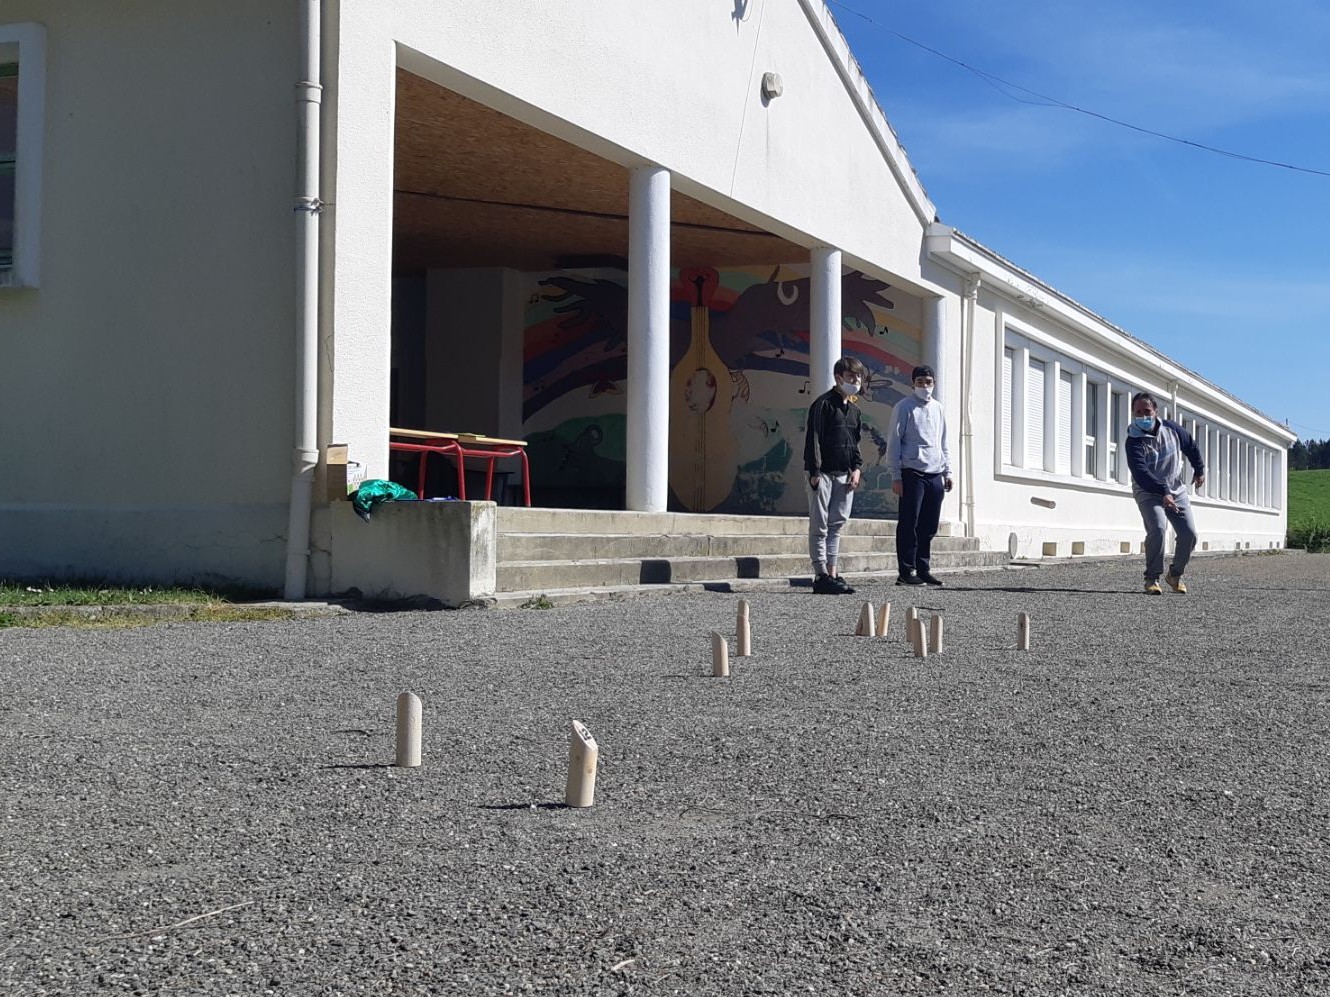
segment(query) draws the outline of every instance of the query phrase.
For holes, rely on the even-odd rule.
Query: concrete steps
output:
[[[640,586],[643,591],[684,588],[807,583],[811,575],[807,555],[807,519],[800,517],[769,517],[501,507],[497,510],[497,588],[500,604],[515,605],[556,597],[561,603],[579,598],[624,597]],[[840,568],[845,575],[895,575],[895,521],[852,519],[842,537]],[[934,544],[933,570],[942,571],[1007,565],[1007,553],[981,551],[973,539],[939,536]]]

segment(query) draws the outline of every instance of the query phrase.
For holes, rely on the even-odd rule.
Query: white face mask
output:
[[[857,380],[850,380],[852,381],[842,382],[838,381],[836,385],[837,389],[844,395],[857,395],[860,390],[860,382]]]
[[[933,391],[933,389],[929,387],[915,386],[913,390],[916,397],[922,401],[927,401],[931,399]]]

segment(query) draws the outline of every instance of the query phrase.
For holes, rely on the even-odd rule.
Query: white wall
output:
[[[258,0],[201,0],[182,18],[174,6],[121,0],[3,0],[0,22],[38,21],[46,27],[45,153],[40,287],[0,290],[0,574],[60,573],[233,578],[274,585],[281,577],[292,416],[294,83],[297,75],[295,6]]]
[[[1085,554],[1117,554],[1125,541],[1136,556],[1144,531],[1127,477],[1126,482],[1094,480],[1094,468],[1084,477],[1044,470],[1004,466],[1000,451],[1002,350],[1008,329],[1049,357],[1068,360],[1074,378],[1084,367],[1107,379],[1113,391],[1151,391],[1162,404],[1172,405],[1171,373],[1140,362],[1128,351],[1115,351],[1055,321],[1040,310],[1026,307],[990,290],[980,292],[974,368],[976,421],[974,442],[977,492],[977,532],[986,548],[1006,549],[1010,533],[1017,533],[1017,554],[1024,557],[1040,557],[1045,543],[1058,543],[1058,556],[1071,555],[1073,542],[1083,542]],[[1284,546],[1287,508],[1266,508],[1192,495],[1200,537],[1213,550],[1232,550],[1238,542],[1253,549]],[[1283,463],[1287,444],[1266,420],[1236,402],[1225,403],[1199,381],[1183,380],[1178,387],[1178,403],[1183,412],[1209,419],[1235,433],[1271,448]],[[1056,502],[1054,510],[1031,503],[1032,496]]]
[[[397,65],[630,168],[648,162],[668,168],[675,188],[807,246],[825,244],[842,248],[846,264],[916,291],[934,291],[919,270],[923,221],[934,213],[877,109],[861,104],[868,88],[846,60],[843,38],[825,31],[826,10],[819,0],[797,3],[753,0],[738,21],[734,5],[698,0],[651,4],[548,0],[536,6],[423,0],[342,0],[338,17],[342,49],[325,83],[337,110],[335,182],[324,195],[335,202],[335,258],[329,261],[333,300],[328,357],[333,385],[323,442],[346,442],[373,477],[385,472],[392,201],[392,127]],[[785,93],[764,106],[759,84],[765,71],[780,73]]]

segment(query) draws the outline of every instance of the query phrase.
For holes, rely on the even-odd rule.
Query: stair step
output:
[[[799,534],[686,535],[545,533],[521,532],[500,533],[497,540],[499,562],[542,560],[578,560],[590,554],[600,559],[628,558],[725,557],[805,554],[808,544],[806,531]],[[869,553],[894,553],[895,536],[860,535],[842,535],[841,550],[846,554]],[[978,551],[978,541],[971,538],[939,538],[933,543],[936,551]]]
[[[782,578],[743,579],[733,578],[694,582],[680,582],[650,585],[634,584],[531,589],[497,592],[492,604],[499,608],[540,609],[591,601],[616,601],[668,594],[710,591],[716,592],[811,591],[812,575],[806,574]],[[936,573],[947,576],[974,571],[1006,570],[1009,563],[1004,555],[999,563],[977,564],[948,569],[938,568]],[[895,566],[889,571],[854,572],[846,576],[856,584],[895,579]]]
[[[552,533],[686,535],[769,535],[780,534],[807,535],[808,522],[807,516],[762,516],[713,514],[632,512],[619,510],[575,510],[538,507],[498,506],[496,528],[499,533]],[[843,535],[894,537],[897,523],[895,519],[851,518]]]
[[[497,588],[499,592],[534,591],[579,587],[639,585],[650,586],[683,582],[700,582],[727,579],[768,579],[807,575],[810,571],[806,552],[729,557],[602,558],[553,560],[543,559],[500,561],[497,566]],[[1008,563],[1006,552],[958,551],[935,550],[932,565],[939,570],[954,568],[995,566]],[[845,551],[838,561],[842,573],[895,572],[895,553],[862,553]]]

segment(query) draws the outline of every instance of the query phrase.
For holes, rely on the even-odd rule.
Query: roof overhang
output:
[[[1192,392],[1225,410],[1238,411],[1271,435],[1291,445],[1297,438],[1297,434],[1093,312],[954,228],[941,223],[932,223],[925,232],[925,251],[931,259],[968,280],[979,280],[986,289],[1019,305],[1035,311],[1080,334],[1111,354],[1156,371],[1162,384],[1185,383]]]

